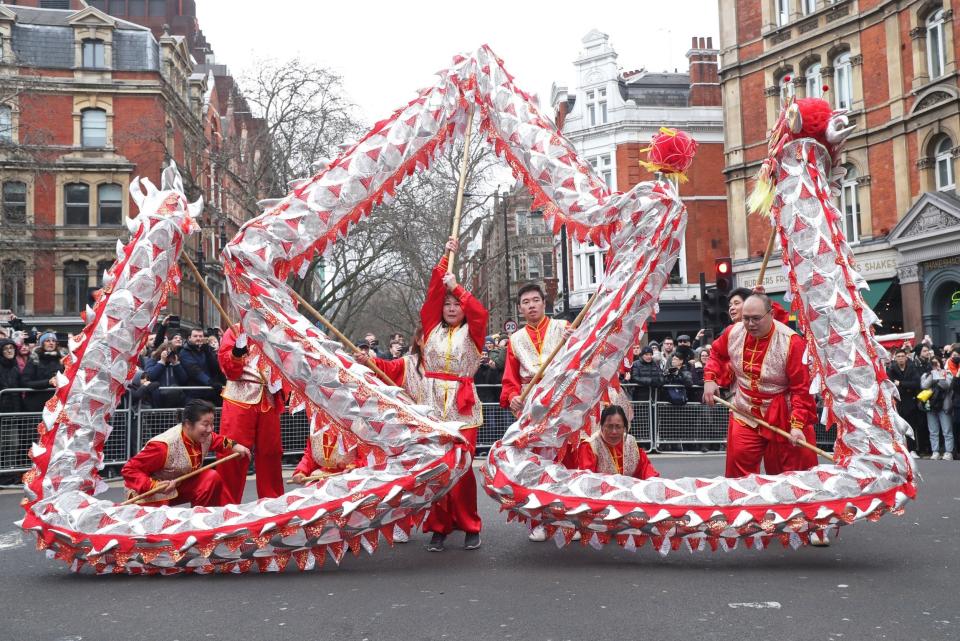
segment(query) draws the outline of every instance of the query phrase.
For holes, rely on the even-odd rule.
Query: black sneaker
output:
[[[433,534],[429,543],[426,547],[426,550],[432,552],[440,552],[444,551],[444,546],[445,536],[439,533],[433,533]]]
[[[464,548],[466,550],[473,550],[478,549],[481,545],[481,539],[479,533],[467,533],[465,537]]]

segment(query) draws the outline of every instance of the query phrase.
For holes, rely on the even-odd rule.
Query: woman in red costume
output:
[[[447,273],[448,260],[445,254],[433,271],[421,313],[423,336],[422,359],[412,356],[390,361],[377,358],[369,359],[361,354],[354,355],[361,364],[371,360],[398,385],[404,387],[417,402],[433,406],[442,421],[458,421],[466,424],[460,432],[469,442],[472,454],[476,444],[477,429],[483,422],[481,405],[472,379],[479,366],[488,320],[488,312],[479,301],[459,284],[452,273]],[[477,508],[477,487],[474,472],[470,467],[445,497],[433,504],[423,529],[433,534],[427,550],[443,552],[446,537],[454,530],[465,531],[465,549],[472,550],[480,547],[481,520]],[[452,237],[446,244],[446,252],[457,252],[458,242]],[[417,359],[423,367],[422,373],[418,368]]]
[[[600,430],[579,445],[577,468],[594,472],[608,474],[620,474],[640,479],[646,479],[660,476],[644,451],[640,449],[634,437],[627,433],[628,420],[625,410],[620,405],[608,405],[601,413]]]

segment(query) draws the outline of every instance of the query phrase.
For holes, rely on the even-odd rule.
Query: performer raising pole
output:
[[[476,447],[477,429],[483,423],[482,410],[472,378],[479,366],[488,320],[488,312],[478,300],[458,283],[454,275],[448,271],[450,255],[460,246],[452,236],[445,245],[446,253],[434,269],[420,314],[423,331],[422,376],[418,370],[415,356],[390,361],[368,357],[359,352],[354,357],[360,362],[374,361],[398,386],[404,386],[417,401],[433,406],[444,421],[459,421],[467,424],[460,433],[470,442],[471,451]],[[434,504],[423,530],[434,533],[427,549],[436,552],[443,551],[446,537],[455,529],[466,532],[464,549],[475,549],[481,546],[480,532],[482,524],[477,508],[476,478],[471,467],[442,500]]]

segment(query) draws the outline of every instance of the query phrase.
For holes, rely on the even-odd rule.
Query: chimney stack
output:
[[[712,37],[692,37],[691,42],[692,48],[686,53],[689,63],[690,91],[688,105],[693,106],[721,106],[721,98],[718,68],[718,50],[712,48]]]

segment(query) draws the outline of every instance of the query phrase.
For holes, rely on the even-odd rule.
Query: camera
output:
[[[180,329],[180,317],[177,315],[171,315],[166,318],[167,328],[170,329]]]

